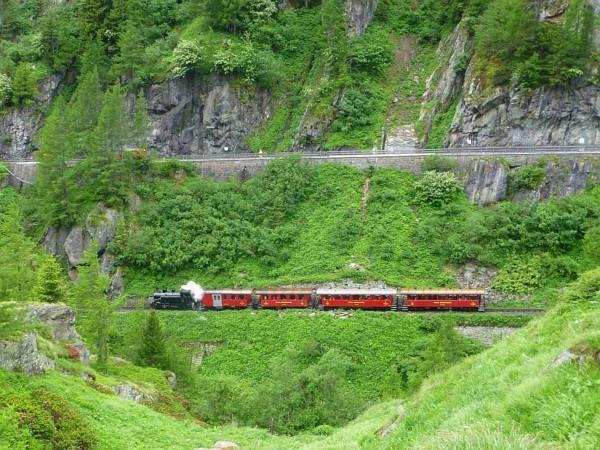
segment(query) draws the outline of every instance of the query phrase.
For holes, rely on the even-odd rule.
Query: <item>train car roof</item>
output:
[[[485,290],[481,289],[400,289],[400,294],[427,294],[450,295],[458,295],[462,294],[469,295],[481,295],[485,294]]]
[[[264,289],[256,290],[257,295],[258,294],[293,294],[297,293],[302,294],[309,294],[313,292],[313,290],[308,288],[289,288],[287,289]]]
[[[371,289],[349,288],[318,288],[317,291],[317,295],[395,295],[398,291],[395,289],[387,288]]]
[[[214,289],[210,290],[205,290],[204,293],[207,294],[219,293],[222,294],[252,294],[252,289]]]

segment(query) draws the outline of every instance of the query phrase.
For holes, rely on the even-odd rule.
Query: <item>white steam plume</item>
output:
[[[200,301],[203,297],[204,293],[204,289],[199,285],[193,281],[189,281],[189,282],[182,286],[181,285],[181,289],[190,291],[192,296],[193,297],[195,301]]]

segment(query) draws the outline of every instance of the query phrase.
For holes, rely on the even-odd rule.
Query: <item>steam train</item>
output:
[[[183,288],[178,292],[155,292],[150,306],[155,309],[182,309],[205,310],[240,309],[253,308],[262,309],[317,308],[322,310],[340,308],[372,310],[409,311],[420,310],[458,310],[485,311],[484,291],[477,289],[428,289],[424,290],[404,289],[371,289],[345,288],[335,289],[327,288],[299,289],[225,289],[207,290],[197,293]]]

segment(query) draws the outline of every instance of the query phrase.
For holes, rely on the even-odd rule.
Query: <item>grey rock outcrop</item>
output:
[[[575,194],[584,190],[589,181],[598,182],[600,178],[598,169],[594,170],[594,164],[590,161],[563,161],[559,163],[551,160],[546,162],[545,167],[545,174],[543,182],[536,189],[512,193],[511,199],[516,200],[528,199],[537,200],[544,200],[554,197],[560,197]]]
[[[509,167],[508,163],[498,160],[480,159],[459,170],[458,174],[464,181],[465,193],[470,202],[482,205],[493,203],[506,199],[519,200],[527,199],[536,200],[544,200],[554,197],[560,197],[575,194],[584,190],[588,183],[600,181],[600,171],[592,160],[550,159],[544,161],[544,177],[540,185],[533,190],[517,191],[511,192],[511,178],[523,165],[530,164],[535,165],[541,163],[537,161],[532,161]]]
[[[32,333],[26,333],[17,341],[0,341],[0,368],[12,371],[21,371],[30,376],[42,374],[55,367],[55,362],[38,351],[37,338],[36,334]]]
[[[89,363],[90,354],[81,337],[75,328],[76,316],[72,308],[68,306],[60,304],[54,304],[41,303],[29,305],[26,316],[26,320],[30,322],[39,322],[50,327],[53,340],[57,342],[68,342],[73,347],[78,350],[80,360],[84,363]]]
[[[230,79],[217,75],[209,77],[191,76],[169,80],[165,84],[151,86],[147,92],[149,110],[153,125],[150,147],[157,149],[162,155],[186,155],[220,153],[236,153],[249,151],[244,139],[271,116],[271,95],[269,91],[259,89],[242,91],[233,85]]]
[[[473,145],[482,146],[584,145],[600,145],[600,86],[593,85],[581,80],[572,82],[570,86],[537,89],[530,93],[520,91],[508,86],[496,87],[492,92],[484,95],[478,79],[471,76],[470,83],[465,88],[466,94],[457,109],[447,141],[449,147],[457,147]]]
[[[377,7],[377,0],[346,0],[345,10],[346,12],[348,28],[349,32],[354,35],[360,35],[364,33],[368,25],[373,18]]]
[[[467,25],[461,21],[453,32],[439,44],[436,54],[439,64],[427,81],[426,88],[422,101],[419,120],[423,123],[425,137],[429,134],[436,114],[445,112],[456,99],[461,95],[464,80],[465,72],[473,51],[473,43]]]
[[[508,169],[502,162],[495,160],[489,161],[481,159],[477,161],[468,169],[464,175],[465,183],[465,193],[470,202],[482,205],[498,202],[506,197],[507,191]]]
[[[460,288],[478,288],[487,289],[491,287],[495,278],[497,273],[495,268],[491,267],[484,267],[471,263],[467,263],[459,267],[457,271],[456,270],[455,278]]]
[[[138,403],[143,402],[152,402],[158,400],[158,393],[151,394],[143,392],[137,388],[128,384],[123,384],[112,387],[113,392],[119,397],[128,400],[133,401]]]
[[[0,114],[0,159],[16,159],[29,158],[35,149],[33,137],[42,126],[45,113],[48,105],[57,92],[63,80],[63,74],[55,74],[44,80],[38,87],[38,94],[34,99],[34,104],[16,108],[11,108],[4,114]]]
[[[99,204],[88,216],[84,226],[78,225],[70,227],[48,227],[43,242],[44,248],[53,255],[66,258],[71,267],[75,267],[80,263],[85,251],[95,239],[97,243],[100,260],[100,268],[103,273],[110,273],[114,265],[114,257],[107,250],[108,245],[115,236],[117,224],[122,218],[122,214],[115,210]]]

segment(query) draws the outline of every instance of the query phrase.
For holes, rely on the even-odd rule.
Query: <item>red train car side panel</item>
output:
[[[401,292],[406,298],[404,306],[410,309],[414,308],[433,309],[471,309],[480,308],[484,291],[478,290],[438,290],[440,291],[428,290],[418,291],[402,290]]]
[[[324,307],[341,308],[357,308],[390,309],[393,303],[393,296],[373,295],[366,296],[360,295],[324,295],[320,297],[321,303]]]
[[[320,304],[325,308],[349,308],[372,309],[391,309],[394,304],[396,292],[395,290],[371,290],[349,289],[320,289],[316,291]]]
[[[306,308],[310,306],[312,293],[311,292],[277,291],[259,291],[257,294],[260,300],[260,306],[264,308]]]
[[[233,308],[238,309],[248,308],[252,301],[252,295],[250,290],[212,290],[210,291],[205,291],[202,303],[202,308],[215,309]]]

